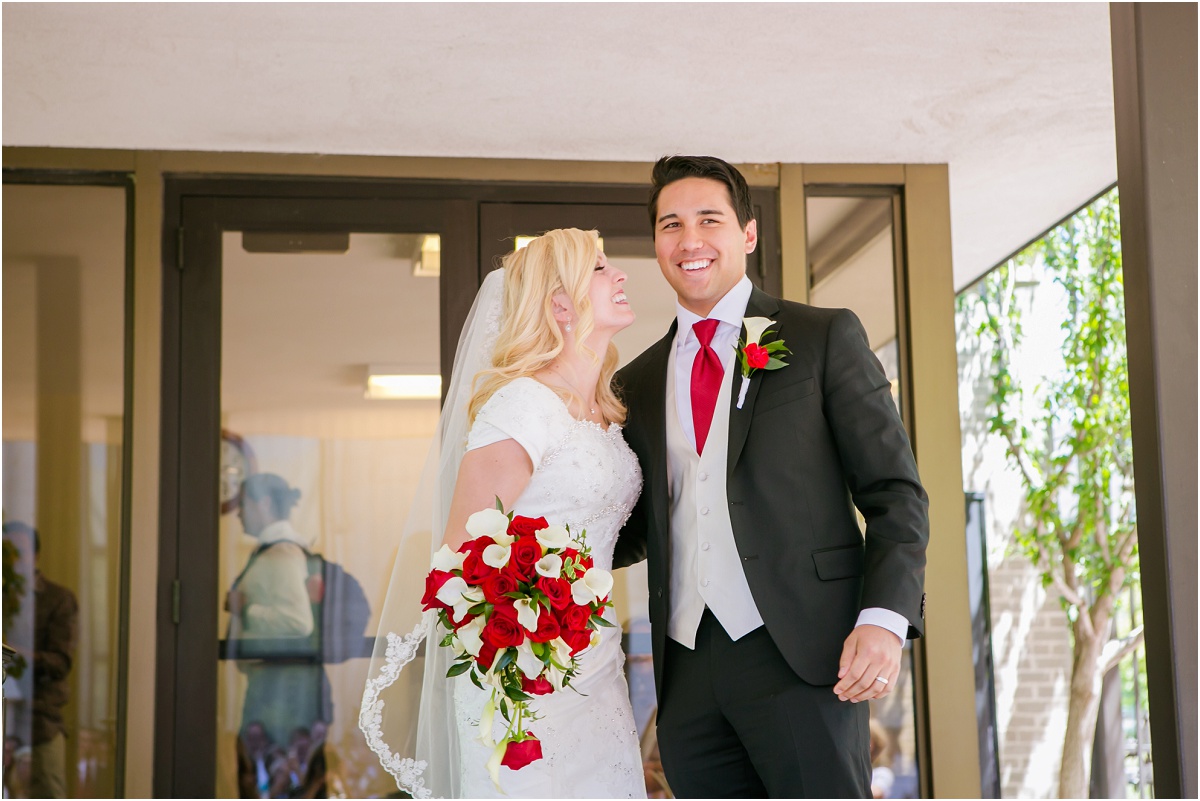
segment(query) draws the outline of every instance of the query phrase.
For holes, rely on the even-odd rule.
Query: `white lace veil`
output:
[[[472,307],[459,340],[445,403],[403,532],[382,613],[358,722],[367,742],[402,790],[416,798],[459,797],[460,768],[451,682],[444,677],[451,663],[449,649],[438,647],[438,639],[427,639],[437,622],[436,612],[422,612],[420,601],[433,552],[440,547],[453,492],[468,433],[467,412],[474,375],[490,365],[501,322],[505,270],[495,270],[486,277]]]

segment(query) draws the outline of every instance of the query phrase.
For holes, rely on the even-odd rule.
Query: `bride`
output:
[[[626,410],[609,386],[619,358],[611,337],[635,320],[622,289],[626,278],[599,249],[596,232],[562,228],[544,234],[504,259],[504,268],[486,277],[460,339],[452,378],[431,453],[400,546],[381,621],[359,721],[368,743],[401,789],[415,797],[495,797],[498,793],[485,767],[491,750],[480,741],[479,717],[488,695],[463,676],[446,679],[450,658],[433,612],[421,613],[419,601],[431,555],[444,542],[453,550],[468,539],[464,523],[471,513],[494,506],[497,496],[507,510],[585,531],[597,567],[610,569],[615,541],[641,490],[641,469],[620,433]],[[645,797],[640,751],[625,679],[619,627],[601,628],[599,642],[579,656],[579,674],[566,691],[538,697],[531,704],[539,719],[531,726],[541,741],[544,758],[517,770],[501,767],[500,792],[511,797]],[[493,738],[502,736],[504,724],[497,716]]]

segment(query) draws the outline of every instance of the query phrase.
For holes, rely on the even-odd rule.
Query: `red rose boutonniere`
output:
[[[744,403],[753,371],[761,369],[774,370],[787,366],[782,357],[791,353],[781,338],[761,346],[761,340],[775,322],[764,317],[746,317],[743,321],[746,331],[746,340],[739,340],[737,344],[739,362],[741,366],[742,380],[736,408],[741,409]]]

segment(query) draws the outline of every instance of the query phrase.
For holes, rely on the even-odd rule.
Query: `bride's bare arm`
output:
[[[522,446],[512,439],[506,439],[465,453],[461,462],[449,512],[443,541],[453,550],[469,539],[464,525],[471,514],[494,506],[496,497],[500,498],[506,510],[510,510],[531,480],[533,467],[529,456]]]

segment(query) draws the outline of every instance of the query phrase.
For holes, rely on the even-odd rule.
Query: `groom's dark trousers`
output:
[[[704,611],[694,651],[668,638],[664,666],[666,673],[657,723],[660,754],[672,791],[679,798],[870,798],[868,705],[838,702],[830,686],[813,686],[800,679],[783,658],[765,628],[761,627],[733,642],[710,611]]]
[[[777,321],[763,342],[781,338],[792,351],[783,369],[754,372],[741,409],[731,399],[726,484],[729,518],[740,564],[764,625],[733,643],[710,613],[705,613],[694,652],[669,639],[672,539],[696,533],[671,531],[665,404],[668,360],[676,328],[619,372],[614,383],[629,409],[623,434],[643,469],[643,492],[616,544],[615,568],[648,558],[648,585],[656,686],[659,696],[659,744],[668,781],[679,796],[869,797],[867,705],[839,701],[833,693],[843,645],[863,608],[884,608],[909,620],[909,637],[920,636],[923,626],[925,549],[928,539],[927,499],[886,377],[857,318],[847,310],[821,309],[780,300],[754,289],[745,314]],[[731,396],[737,399],[741,376],[733,370]],[[855,518],[856,506],[866,521],[865,537]]]

